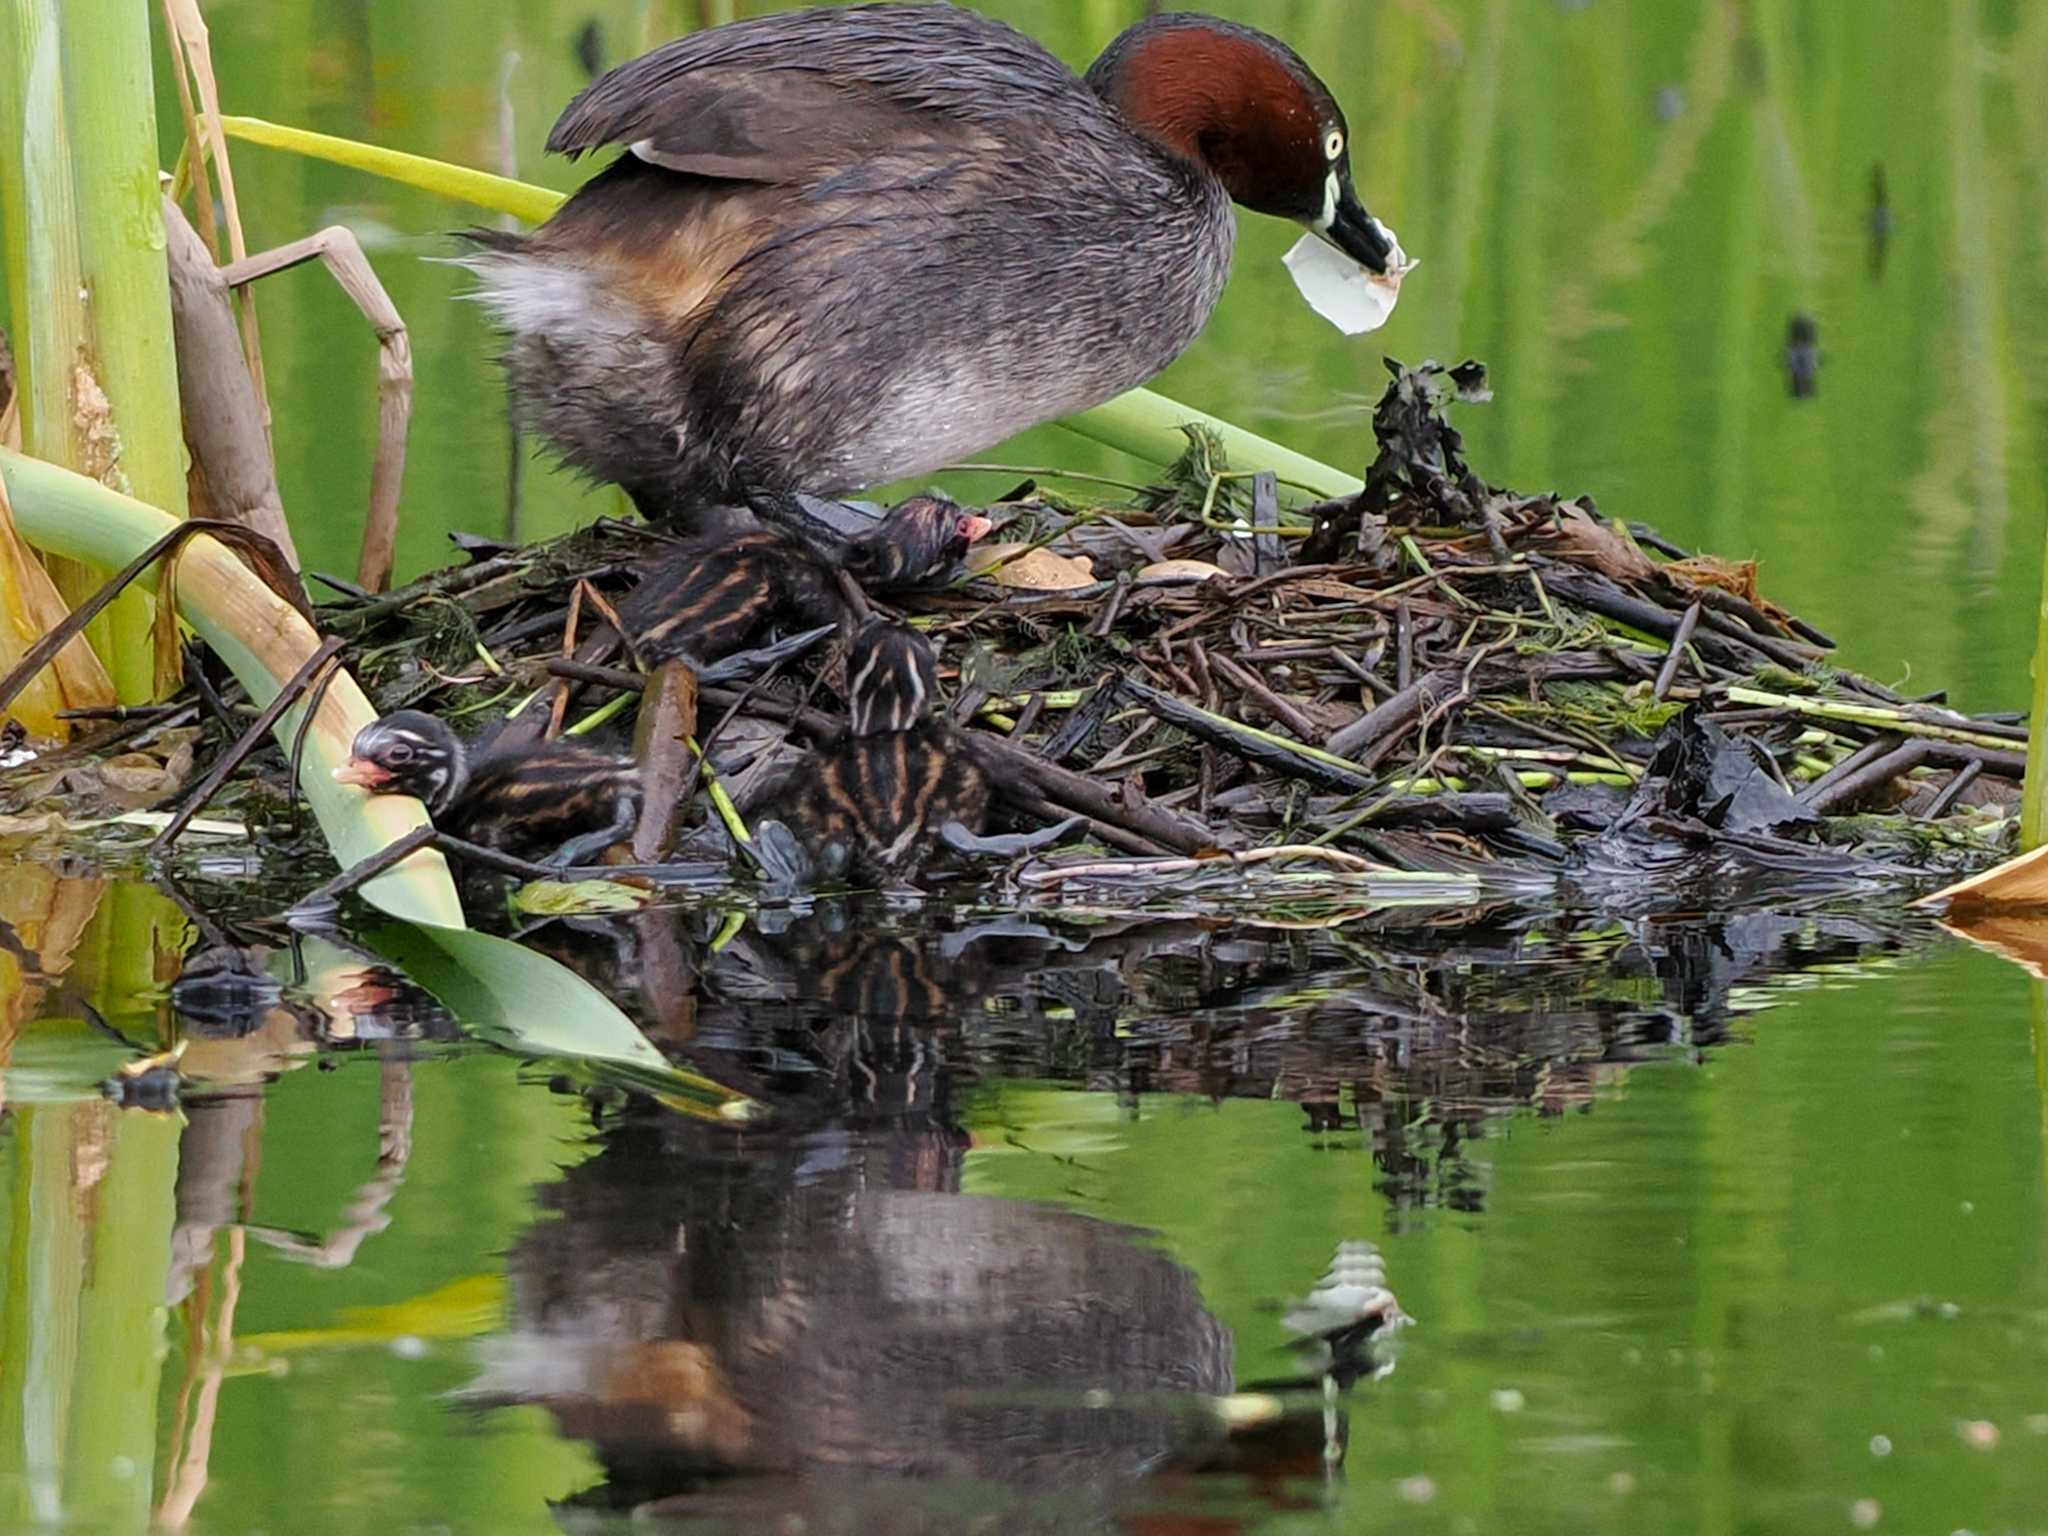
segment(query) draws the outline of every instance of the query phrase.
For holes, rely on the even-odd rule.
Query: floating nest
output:
[[[1992,862],[2012,845],[2027,731],[2015,715],[1965,715],[1830,665],[1828,636],[1761,595],[1755,566],[1691,553],[1578,499],[1497,489],[1472,470],[1449,412],[1489,399],[1483,368],[1391,365],[1360,495],[1290,508],[1273,476],[1235,470],[1201,427],[1159,484],[1103,501],[1028,481],[985,510],[997,531],[948,582],[890,601],[938,650],[955,724],[998,788],[997,828],[1019,834],[1080,817],[1065,841],[965,875],[1013,900],[1210,907],[1257,895],[1261,911],[1325,922],[1365,902],[1543,892],[1548,900],[1643,909],[1911,888]],[[556,728],[626,745],[644,679],[589,658],[588,643],[661,539],[640,526],[608,521],[531,548],[459,539],[465,562],[389,594],[323,605],[319,616],[380,708],[426,708],[480,733],[537,703]],[[730,866],[710,788],[731,823],[794,756],[841,728],[838,646],[830,636],[735,659],[703,678],[696,705],[708,771],[692,770],[673,878],[703,879]],[[191,657],[191,695],[11,771],[5,824],[18,837],[73,819],[189,800],[191,772],[245,716],[219,670]],[[253,755],[209,814],[238,814],[287,847],[302,840],[281,753]]]

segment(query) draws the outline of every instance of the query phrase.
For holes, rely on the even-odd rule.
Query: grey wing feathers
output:
[[[1076,78],[1033,41],[1004,24],[949,4],[894,3],[775,14],[679,38],[617,68],[591,84],[565,110],[547,140],[548,151],[575,156],[607,144],[631,146],[641,158],[693,174],[775,182],[797,166],[814,166],[888,139],[921,120],[933,134],[1013,114],[1039,95],[1083,90]]]

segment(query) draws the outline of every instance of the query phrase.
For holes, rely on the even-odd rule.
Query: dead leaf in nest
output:
[[[1571,507],[1562,507],[1555,523],[1535,535],[1545,553],[1597,572],[1625,585],[1656,581],[1670,567],[1659,567],[1625,536]]]
[[[971,574],[985,575],[998,585],[1014,589],[1048,591],[1064,591],[1096,584],[1091,562],[1084,557],[1069,557],[1019,543],[976,544],[969,552],[967,563]]]
[[[1742,599],[1778,624],[1789,627],[1790,613],[1761,595],[1757,586],[1758,562],[1751,560],[1734,561],[1708,555],[1700,555],[1673,562],[1662,569],[1680,587],[1692,589],[1711,588],[1729,592]]]
[[[99,776],[106,786],[124,799],[148,801],[173,793],[184,784],[192,765],[192,753],[189,745],[181,745],[164,761],[143,752],[130,752],[104,761],[98,765]]]
[[[54,811],[29,815],[0,814],[0,840],[8,843],[31,840],[60,833],[66,829],[65,819]]]
[[[1141,582],[1166,584],[1171,583],[1195,583],[1227,577],[1229,573],[1220,566],[1204,560],[1182,558],[1163,560],[1146,565],[1136,572],[1136,579]]]

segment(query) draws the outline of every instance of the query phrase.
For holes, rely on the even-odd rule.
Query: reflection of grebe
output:
[[[1092,1506],[1171,1458],[1203,1459],[1224,1434],[1206,1403],[1231,1389],[1231,1339],[1204,1307],[1192,1276],[1130,1229],[1027,1203],[890,1185],[934,1177],[919,1146],[957,1166],[966,1140],[956,1129],[913,1111],[861,1133],[832,1127],[737,1148],[710,1131],[633,1121],[610,1126],[600,1152],[536,1192],[547,1211],[511,1252],[508,1331],[480,1345],[481,1375],[463,1394],[474,1401],[544,1403],[570,1433],[593,1439],[610,1475],[606,1502],[674,1501],[676,1512],[802,1509],[849,1475],[968,1478],[1038,1490],[1067,1489]],[[710,1473],[738,1475],[695,1493]]]

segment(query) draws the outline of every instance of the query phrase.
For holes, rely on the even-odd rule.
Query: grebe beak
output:
[[[390,771],[367,759],[360,757],[351,757],[345,764],[333,770],[332,777],[335,782],[363,787],[374,794],[391,783],[395,776]]]
[[[966,542],[970,545],[986,535],[994,528],[993,521],[978,515],[968,514],[959,518],[956,526]]]
[[[1325,241],[1377,274],[1386,275],[1396,252],[1395,241],[1383,225],[1369,213],[1348,181],[1341,186],[1334,216],[1328,228],[1317,231]]]

